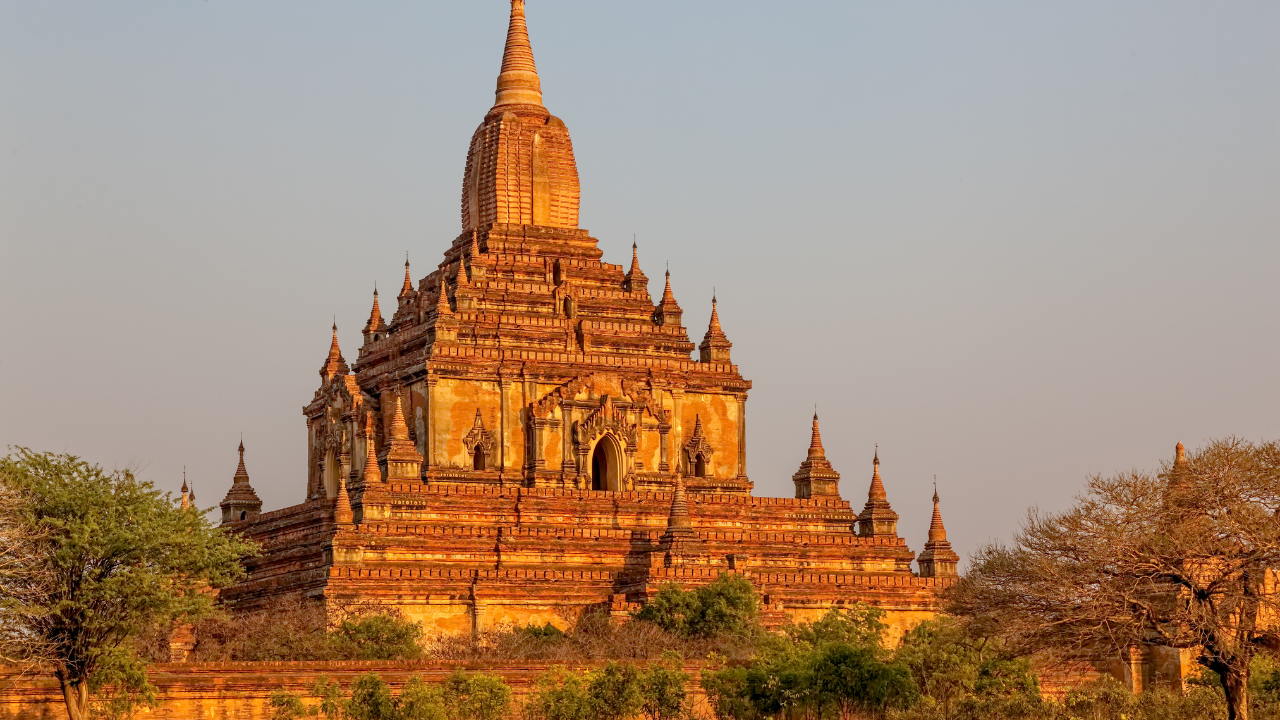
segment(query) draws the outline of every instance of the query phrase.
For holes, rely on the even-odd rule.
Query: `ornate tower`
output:
[[[543,106],[541,89],[525,20],[524,0],[512,0],[509,30],[496,92],[495,104],[473,136],[465,169],[462,198],[462,226],[464,231],[480,230],[493,225],[532,225],[575,229],[578,225],[580,187],[572,145],[567,127]]]
[[[339,478],[365,478],[368,437],[377,443],[382,488],[390,492],[401,483],[471,483],[609,491],[673,488],[676,472],[684,472],[688,492],[747,492],[745,402],[750,385],[730,362],[730,343],[721,328],[716,302],[700,349],[691,342],[668,276],[660,299],[652,297],[634,245],[630,268],[605,262],[596,240],[578,226],[580,187],[568,127],[545,108],[521,0],[513,1],[494,102],[472,138],[463,179],[461,217],[463,231],[445,249],[439,266],[416,283],[407,263],[394,317],[384,322],[376,295],[357,359],[348,370],[334,337],[315,398],[304,410],[309,426],[309,498],[337,498]],[[351,502],[359,519],[362,505],[377,500],[351,485]],[[364,426],[370,412],[377,420],[372,432]]]
[[[256,519],[261,512],[262,502],[250,484],[248,475],[244,460],[245,449],[242,440],[238,448],[239,454],[239,463],[233,479],[233,484],[220,504],[222,511],[222,524],[227,524]]]
[[[858,517],[859,535],[865,537],[896,537],[896,523],[899,518],[898,514],[891,509],[881,477],[877,449],[873,461],[873,476],[868,494],[868,499],[862,512]]]
[[[796,498],[826,497],[839,498],[838,484],[840,476],[826,458],[820,434],[818,416],[815,411],[812,424],[811,441],[807,458],[802,462],[799,469],[793,476],[796,489]]]
[[[952,549],[948,541],[940,512],[938,495],[935,487],[933,498],[933,513],[925,549],[918,557],[919,573],[920,577],[956,577],[959,557]]]

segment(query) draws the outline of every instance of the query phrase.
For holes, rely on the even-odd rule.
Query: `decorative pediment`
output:
[[[463,443],[469,454],[474,455],[477,447],[482,448],[485,465],[484,470],[496,469],[496,461],[497,457],[495,449],[497,439],[484,427],[481,411],[477,408],[472,428],[463,439]]]
[[[693,433],[683,447],[687,467],[692,468],[696,465],[699,456],[705,462],[709,461],[714,450],[705,437],[699,414],[696,418]]]
[[[593,373],[577,377],[548,394],[533,404],[533,412],[535,417],[543,418],[548,417],[566,400],[572,400],[584,389],[593,385],[595,376]]]
[[[625,441],[628,452],[634,452],[638,442],[638,427],[630,423],[626,410],[616,406],[611,396],[605,396],[600,407],[593,411],[584,419],[574,424],[574,441],[582,448],[589,446],[592,441],[606,432],[613,432],[620,440]]]

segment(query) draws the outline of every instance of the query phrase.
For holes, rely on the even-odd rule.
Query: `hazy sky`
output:
[[[988,539],[1008,538],[1028,507],[1063,508],[1091,473],[1155,467],[1175,446],[1233,433],[1251,439],[1280,437],[1280,4],[1273,1],[849,2],[529,0],[529,23],[547,106],[570,126],[582,179],[582,218],[611,262],[627,264],[633,233],[654,293],[666,260],[695,343],[704,333],[713,286],[740,371],[755,383],[748,405],[750,475],[760,495],[791,495],[815,402],[845,499],[864,503],[875,442],[900,531],[917,552],[924,543],[936,473],[949,535],[963,556]],[[406,249],[420,278],[460,231],[459,194],[468,140],[492,102],[509,9],[507,2],[125,1],[0,3],[0,444],[71,452],[111,467],[133,463],[164,489],[178,489],[184,464],[202,505],[216,505],[230,484],[242,430],[252,482],[269,510],[302,501],[305,490],[305,405],[315,392],[335,313],[346,358],[354,360],[373,285],[398,287]]]

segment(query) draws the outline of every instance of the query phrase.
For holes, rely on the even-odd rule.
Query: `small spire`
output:
[[[470,285],[465,265],[461,257],[459,257],[457,273],[456,274],[456,282],[457,288],[467,287]]]
[[[928,533],[928,538],[923,551],[917,559],[921,577],[956,577],[959,557],[952,549],[947,537],[941,514],[935,475],[934,480],[933,513]]]
[[[402,441],[409,440],[408,429],[403,410],[403,406],[399,395],[396,395],[394,402],[392,425],[391,426],[391,435],[393,440]]]
[[[887,499],[887,495],[881,478],[880,469],[880,462],[878,459],[878,444],[873,459],[873,476],[869,490],[869,499],[874,500],[883,501]]]
[[[638,248],[633,239],[633,253],[631,265],[624,279],[624,289],[630,292],[643,292],[647,297],[647,279],[640,267],[638,259]]]
[[[452,312],[448,300],[447,285],[447,281],[442,270],[438,279],[438,295],[436,307],[438,316],[448,315]]]
[[[692,528],[687,502],[685,482],[682,473],[677,472],[668,522],[668,532],[679,531],[689,532]]]
[[[227,523],[256,518],[261,509],[262,503],[251,486],[244,459],[245,451],[242,437],[238,447],[239,461],[231,487],[220,504],[223,514],[222,523]],[[189,497],[190,505],[195,506],[195,494],[193,489]]]
[[[382,478],[376,451],[376,433],[374,425],[374,414],[371,410],[366,416],[365,430],[366,440],[366,454],[364,472],[364,481],[366,485],[381,482]]]
[[[190,507],[190,495],[186,475],[186,468],[184,465],[183,472],[183,481],[181,489],[181,496],[180,507],[184,509]]]
[[[512,0],[508,34],[500,74],[497,81],[495,106],[518,104],[542,106],[542,97],[539,80],[526,24],[524,0]]]
[[[346,485],[346,478],[338,478],[338,492],[336,501],[334,515],[334,522],[341,525],[352,524],[354,517]]]
[[[472,259],[473,264],[480,255],[480,249],[478,243],[478,232],[471,232],[470,247],[470,256]]]
[[[405,297],[413,292],[413,286],[410,269],[410,265],[408,257],[408,253],[406,253],[405,270],[405,275],[401,291],[400,292],[399,297]]]
[[[386,327],[380,312],[379,294],[375,283],[373,294],[373,302],[370,316],[367,324],[364,329],[364,333],[367,335],[377,332],[379,332]]]
[[[338,341],[336,321],[334,322],[331,346],[327,357],[319,372],[323,379],[328,380],[336,375],[349,373],[349,369],[341,353]]]
[[[940,505],[936,485],[936,475],[934,482],[933,505],[933,514],[930,526],[928,537],[931,543],[945,542],[947,538],[940,511]]]
[[[812,422],[811,439],[808,456],[811,458],[824,458],[825,454],[820,434],[818,413],[815,411]]]
[[[239,462],[233,481],[241,479],[248,481],[249,476],[248,475],[244,460],[245,448],[243,443],[243,439],[241,439],[238,449],[239,457]]]
[[[1175,449],[1175,467],[1181,468],[1186,466],[1187,460],[1185,447],[1182,442],[1178,442]]]
[[[717,302],[715,295],[713,293],[712,306],[712,312],[708,329],[708,336],[724,336],[718,315]]]

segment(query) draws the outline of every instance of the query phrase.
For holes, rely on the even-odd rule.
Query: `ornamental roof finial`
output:
[[[500,74],[497,79],[495,107],[503,105],[542,105],[542,93],[526,24],[524,0],[512,0],[509,27]]]

